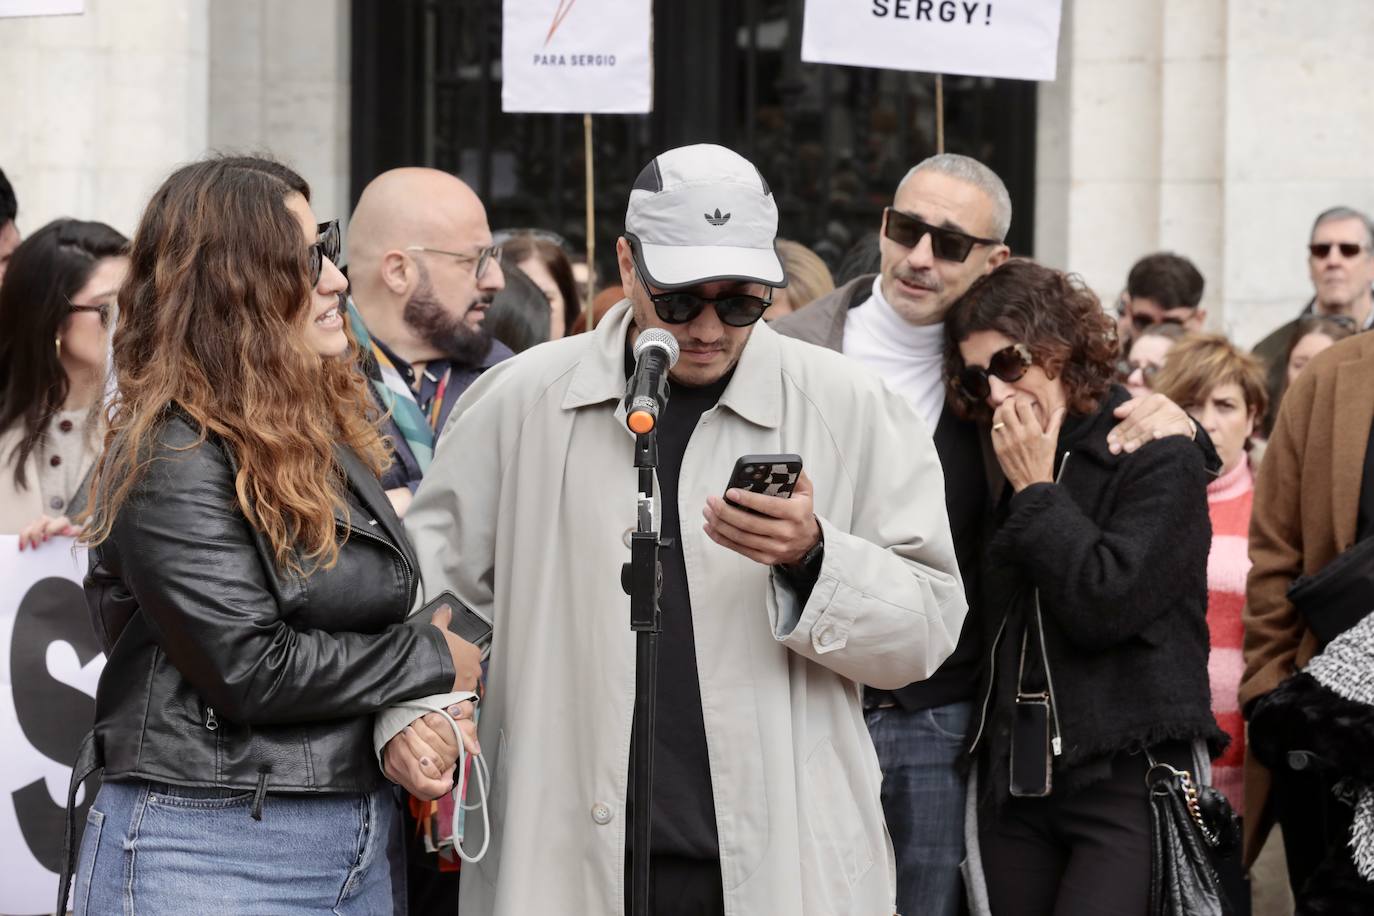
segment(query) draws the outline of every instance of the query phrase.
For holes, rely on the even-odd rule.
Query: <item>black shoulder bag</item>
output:
[[[1240,833],[1239,820],[1224,796],[1212,787],[1197,787],[1189,773],[1156,761],[1147,749],[1146,754],[1149,765],[1146,780],[1150,795],[1152,847],[1151,862],[1150,916],[1230,916],[1234,912],[1222,889],[1212,859],[1213,854],[1226,854],[1238,845]]]

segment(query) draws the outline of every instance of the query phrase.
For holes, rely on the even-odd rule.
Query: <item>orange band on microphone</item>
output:
[[[655,418],[647,411],[639,410],[630,413],[627,417],[627,424],[631,430],[637,434],[643,435],[653,431],[655,424]]]

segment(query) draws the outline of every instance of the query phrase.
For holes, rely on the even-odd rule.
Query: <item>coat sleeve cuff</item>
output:
[[[456,703],[477,699],[477,694],[467,691],[461,691],[423,697],[405,701],[385,709],[374,716],[373,742],[379,768],[385,773],[383,756],[386,745],[398,734],[413,722],[430,712],[441,711]]]
[[[862,596],[859,592],[841,587],[835,566],[834,551],[827,549],[822,554],[821,564],[814,583],[804,596],[799,593],[787,576],[774,568],[770,580],[772,619],[774,635],[780,643],[802,638],[808,633],[812,651],[822,654],[843,648],[847,641],[849,630],[860,608]],[[837,543],[840,534],[827,522],[818,516],[824,542],[828,545]]]

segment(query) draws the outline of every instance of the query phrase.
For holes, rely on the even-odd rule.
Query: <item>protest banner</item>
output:
[[[85,0],[0,0],[0,18],[45,16],[58,15],[75,15],[83,13]]]
[[[81,739],[93,724],[95,687],[105,661],[90,624],[81,584],[87,565],[84,549],[73,550],[71,539],[55,539],[36,550],[19,552],[17,536],[0,536],[0,687],[0,863],[0,912],[14,916],[52,912],[61,860],[64,812],[71,769]],[[98,783],[93,780],[78,801],[78,824],[82,823]]]
[[[649,113],[652,109],[652,1],[646,0],[509,0],[503,4],[502,105],[504,112],[545,113],[583,113],[584,136],[588,281],[583,306],[587,330],[596,325],[592,304],[596,286],[593,133],[593,113]]]
[[[806,0],[801,57],[803,61],[911,71],[1035,80],[1054,80],[1062,0],[834,0]]]
[[[648,113],[652,107],[651,0],[509,0],[503,4],[502,74],[502,105],[505,112],[584,113]]]

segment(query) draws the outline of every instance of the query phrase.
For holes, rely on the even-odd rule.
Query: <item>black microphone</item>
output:
[[[655,429],[658,416],[666,404],[669,392],[668,373],[678,360],[680,353],[679,345],[671,333],[661,328],[650,328],[641,333],[634,344],[635,370],[627,385],[624,401],[627,425],[635,434],[644,435]]]

